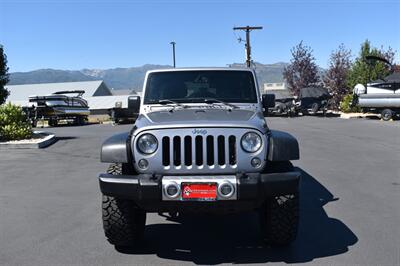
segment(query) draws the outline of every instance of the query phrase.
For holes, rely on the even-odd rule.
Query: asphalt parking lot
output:
[[[259,241],[256,214],[250,213],[222,217],[214,216],[199,217],[193,216],[172,220],[153,214],[148,215],[144,246],[134,252],[119,252],[106,242],[101,223],[100,194],[96,175],[108,166],[99,162],[99,151],[101,143],[110,135],[128,130],[131,126],[92,125],[88,126],[50,128],[59,138],[55,144],[43,150],[17,150],[1,151],[0,158],[0,265],[97,265],[210,264],[233,263],[241,264],[260,263],[311,263],[327,265],[400,265],[400,123],[366,119],[346,120],[335,118],[300,117],[295,119],[281,118],[268,118],[270,128],[288,131],[298,138],[301,148],[301,160],[294,163],[304,173],[301,185],[301,217],[298,238],[289,248],[268,248]]]

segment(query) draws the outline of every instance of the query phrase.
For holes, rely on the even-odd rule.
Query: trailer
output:
[[[394,72],[384,78],[383,78],[367,83],[365,87],[363,84],[358,84],[354,87],[353,94],[353,105],[359,106],[363,112],[367,112],[379,114],[381,115],[382,120],[387,121],[396,118],[400,115],[400,73]],[[376,60],[381,61],[389,65],[392,70],[395,68],[385,59],[374,56],[367,56],[366,60]]]
[[[274,94],[275,96],[275,105],[273,108],[269,108],[269,112],[270,114],[279,115],[286,115],[290,117],[293,116],[297,115],[299,110],[298,106],[296,103],[296,97],[288,90],[271,90],[267,92],[270,94]]]
[[[311,115],[315,115],[320,112],[325,115],[327,111],[330,104],[330,100],[332,97],[326,88],[320,87],[305,87],[300,90],[299,100],[300,99],[299,103],[301,111],[304,115],[310,114]]]
[[[78,125],[82,125],[86,123],[90,113],[88,104],[86,100],[81,97],[86,92],[82,90],[75,90],[73,91],[62,91],[56,92],[50,95],[40,96],[30,96],[29,101],[30,105],[27,109],[32,126],[36,126],[38,120],[43,120],[48,121],[49,126],[57,126],[59,121],[62,120],[73,121],[74,124]],[[72,96],[67,96],[70,94],[76,94]]]

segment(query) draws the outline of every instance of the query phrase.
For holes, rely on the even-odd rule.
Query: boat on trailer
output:
[[[33,104],[29,107],[33,109],[35,120],[34,125],[38,119],[47,120],[50,126],[54,126],[57,125],[59,120],[66,120],[73,119],[75,123],[80,125],[84,124],[87,120],[87,118],[90,113],[88,104],[86,100],[81,97],[86,92],[82,90],[74,90],[72,91],[62,91],[56,92],[50,95],[40,96],[29,96],[29,102]]]
[[[400,72],[394,72],[384,78],[373,81],[366,84],[366,87],[362,84],[358,84],[355,86],[353,91],[354,95],[354,104],[358,105],[362,110],[364,112],[380,113],[383,120],[387,121],[399,115],[400,113]],[[393,69],[393,66],[386,60],[375,56],[371,56],[366,59],[382,61],[387,64]]]

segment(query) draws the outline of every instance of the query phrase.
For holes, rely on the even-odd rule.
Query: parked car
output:
[[[262,113],[263,108],[267,109],[274,106],[274,97],[267,95],[261,97],[254,72],[250,69],[216,68],[200,68],[196,69],[174,69],[149,71],[146,75],[142,103],[134,107],[132,111],[141,113],[130,131],[112,136],[103,143],[101,150],[101,162],[111,163],[107,172],[99,175],[100,189],[103,195],[102,210],[104,231],[109,242],[117,247],[132,246],[141,242],[145,228],[146,213],[169,213],[174,216],[187,212],[198,213],[212,213],[222,215],[229,213],[257,210],[262,231],[260,237],[272,245],[285,245],[291,243],[296,237],[299,218],[299,182],[301,173],[294,168],[290,160],[299,160],[299,146],[297,140],[288,133],[270,129],[267,125]]]

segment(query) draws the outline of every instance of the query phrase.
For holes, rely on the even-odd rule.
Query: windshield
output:
[[[181,71],[159,72],[150,73],[147,80],[145,96],[144,97],[144,104],[156,104],[163,100],[170,100],[180,103],[204,103],[206,99],[213,99],[229,103],[257,103],[257,98],[253,75],[248,71],[195,70],[197,71]]]

